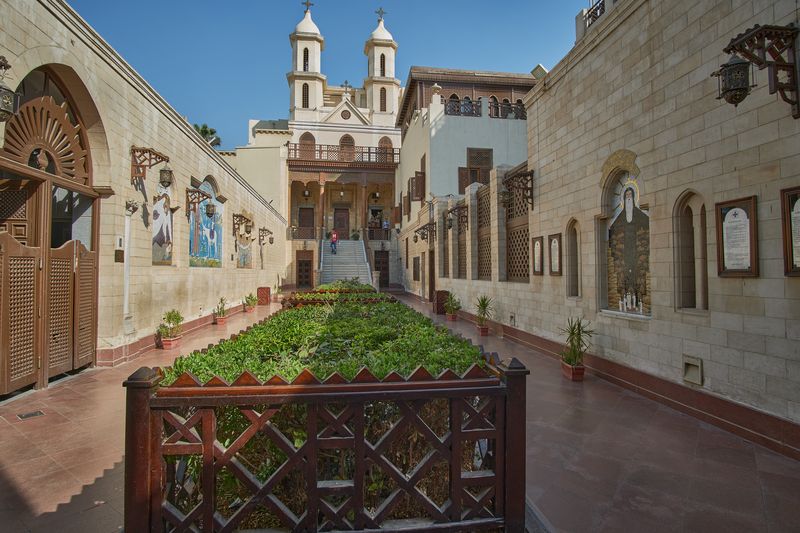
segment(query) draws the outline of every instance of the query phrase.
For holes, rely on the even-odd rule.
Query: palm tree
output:
[[[203,125],[193,124],[195,130],[208,142],[214,146],[220,144],[220,138],[216,134],[216,129],[210,127],[205,123],[201,124]]]

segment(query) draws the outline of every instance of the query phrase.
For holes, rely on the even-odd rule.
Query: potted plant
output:
[[[449,293],[444,303],[444,307],[446,315],[447,321],[457,321],[457,313],[461,308],[461,302],[453,293]]]
[[[566,342],[565,347],[561,354],[562,373],[564,377],[572,381],[583,381],[585,370],[583,363],[583,355],[590,345],[590,340],[594,332],[593,330],[589,329],[589,321],[585,322],[579,318],[569,318],[567,327],[561,329],[561,332],[566,335]]]
[[[483,295],[478,298],[475,306],[477,318],[477,326],[480,336],[487,336],[489,329],[486,323],[492,316],[494,310],[493,305],[493,299],[485,295]]]
[[[178,310],[173,309],[166,312],[162,318],[162,323],[158,326],[157,331],[160,341],[162,349],[168,350],[178,347],[181,336],[181,329],[184,318]]]
[[[213,313],[214,318],[214,322],[218,325],[225,325],[227,318],[227,310],[226,306],[227,302],[225,298],[221,297]]]
[[[280,296],[282,292],[282,290],[281,285],[277,284],[276,284],[272,293],[271,297],[273,302],[277,302],[280,301]]]
[[[358,241],[360,238],[360,234],[357,232],[359,231],[354,230],[351,234],[350,239],[356,241]]]
[[[256,304],[258,303],[258,298],[254,294],[250,293],[243,300],[243,304],[245,312],[249,313],[254,312]]]

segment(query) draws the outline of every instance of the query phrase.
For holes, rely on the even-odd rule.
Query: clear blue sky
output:
[[[290,45],[288,36],[302,17],[304,8],[299,0],[138,0],[134,1],[70,0],[71,5],[180,113],[196,123],[205,122],[217,129],[226,149],[246,144],[248,119],[287,118],[289,102],[288,87],[285,75],[290,69]],[[317,0],[311,12],[325,39],[321,69],[331,84],[340,84],[346,79],[358,87],[367,73],[363,45],[376,24],[375,10],[382,6],[387,12],[385,24],[399,45],[396,72],[404,84],[411,65],[519,72],[528,72],[539,63],[550,69],[567,53],[574,41],[575,14],[590,3],[586,0],[516,0],[503,2],[420,0]]]

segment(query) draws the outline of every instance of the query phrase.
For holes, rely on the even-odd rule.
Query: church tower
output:
[[[368,76],[364,82],[364,87],[367,97],[367,106],[370,111],[372,123],[376,125],[394,126],[399,103],[400,81],[395,76],[395,54],[398,46],[391,34],[384,26],[383,8],[375,12],[379,15],[377,28],[374,30],[365,44],[364,52],[368,59]]]
[[[321,53],[324,48],[324,40],[317,26],[312,20],[310,8],[311,2],[307,2],[304,17],[297,25],[290,37],[293,58],[292,63],[292,71],[287,74],[287,78],[290,88],[290,120],[318,120],[318,111],[323,105],[323,89],[326,78],[321,72]]]

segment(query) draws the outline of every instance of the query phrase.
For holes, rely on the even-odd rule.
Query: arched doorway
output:
[[[0,395],[36,383],[45,383],[48,378],[95,362],[97,330],[97,264],[99,194],[92,187],[92,169],[88,129],[56,68],[40,67],[27,75],[16,90],[22,95],[20,109],[7,123],[0,158]]]

